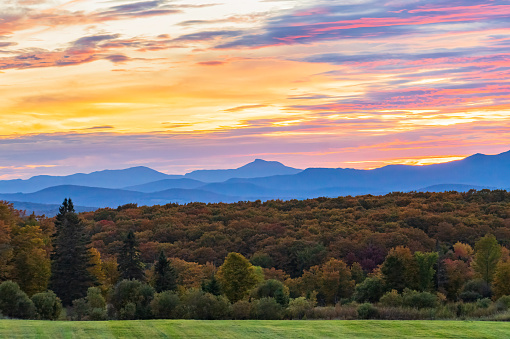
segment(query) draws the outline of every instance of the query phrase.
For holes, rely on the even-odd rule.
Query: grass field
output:
[[[318,321],[210,321],[176,320],[120,321],[94,322],[63,322],[8,320],[0,320],[0,338],[152,338],[239,338],[243,339],[254,338],[510,338],[510,323],[498,322],[436,321],[338,321],[334,320]]]

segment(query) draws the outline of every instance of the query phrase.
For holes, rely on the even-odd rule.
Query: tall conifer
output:
[[[140,258],[140,253],[138,249],[138,243],[134,234],[133,231],[130,231],[124,241],[118,260],[118,267],[120,274],[121,279],[127,279],[129,280],[134,279],[144,281],[145,279],[144,270],[143,272],[144,266]]]
[[[56,233],[53,240],[54,250],[52,254],[52,274],[50,283],[50,287],[62,301],[65,306],[71,305],[73,300],[81,298],[86,296],[88,288],[94,285],[95,282],[93,276],[89,273],[90,261],[90,253],[88,246],[90,240],[85,231],[83,223],[75,212],[73,203],[71,199],[65,199],[61,207],[55,221]]]
[[[176,279],[177,281],[177,276],[176,272],[174,268],[170,263],[162,251],[161,250],[159,258],[155,266],[155,288],[158,293],[163,291],[172,290],[176,290],[177,286]]]

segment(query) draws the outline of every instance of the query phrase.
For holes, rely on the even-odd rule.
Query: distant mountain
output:
[[[510,187],[510,151],[497,155],[485,155],[477,154],[458,161],[446,163],[423,166],[391,165],[371,170],[312,168],[307,169],[295,175],[288,175],[246,179],[229,179],[228,183],[248,183],[267,188],[286,190],[297,188],[304,190],[311,190],[329,187],[354,187],[380,193],[385,193],[393,191],[410,191],[447,182],[473,186],[504,188]]]
[[[1,193],[0,199],[22,203],[59,205],[65,197],[71,197],[78,206],[116,207],[128,203],[143,205],[165,204],[171,202],[183,203],[194,202],[234,202],[243,200],[300,199],[370,194],[377,195],[384,194],[394,191],[466,191],[470,189],[506,189],[510,187],[510,151],[496,155],[475,154],[462,160],[447,163],[422,166],[393,165],[371,170],[321,168],[295,169],[273,161],[257,160],[239,168],[228,170],[205,170],[195,171],[183,176],[171,176],[143,167],[139,167],[116,171],[105,171],[61,177],[40,176],[25,180],[0,181],[0,191],[11,192],[16,186],[16,192],[24,192],[20,188],[24,189],[26,193]],[[34,191],[39,187],[56,183],[71,182],[80,184],[55,185]],[[24,209],[50,207],[29,205]]]
[[[36,204],[61,204],[64,198],[71,197],[75,205],[87,206],[108,207],[116,208],[118,206],[130,203],[136,203],[140,205],[155,205],[171,203],[207,202],[233,202],[243,200],[239,197],[234,197],[201,190],[185,189],[171,189],[153,193],[146,193],[117,189],[78,186],[74,185],[63,185],[44,189],[38,192],[30,193],[0,194],[0,200],[35,203]]]
[[[286,166],[279,162],[275,161],[268,161],[257,159],[256,160],[236,169],[212,170],[198,170],[185,174],[185,177],[210,183],[213,182],[222,182],[232,178],[251,178],[264,177],[278,175],[292,175],[301,172],[302,170]]]
[[[184,178],[179,179],[166,179],[139,185],[125,187],[124,189],[129,190],[148,193],[161,191],[163,190],[175,188],[194,189],[206,185],[204,182],[192,179]]]
[[[88,174],[79,173],[67,176],[48,176],[46,175],[36,176],[26,180],[21,179],[0,181],[0,192],[5,193],[26,193],[35,192],[45,188],[62,185],[76,185],[109,188],[120,188],[133,185],[138,185],[179,176],[171,176],[146,167],[135,167],[121,170],[109,170],[99,171]]]
[[[497,188],[495,187],[479,186],[472,185],[454,184],[438,184],[440,185],[435,185],[427,187],[420,189],[416,190],[419,192],[447,192],[451,191],[462,192],[466,192],[472,189],[476,190],[489,189],[493,190]]]

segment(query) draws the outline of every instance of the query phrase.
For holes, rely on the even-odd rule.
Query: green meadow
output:
[[[503,322],[461,321],[344,321],[338,320],[282,321],[214,321],[176,320],[118,321],[90,322],[65,322],[14,320],[0,320],[0,338],[7,338],[169,338],[239,338],[243,339],[254,338],[506,338],[510,337],[510,323]]]

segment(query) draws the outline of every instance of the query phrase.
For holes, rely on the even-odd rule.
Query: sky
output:
[[[510,150],[510,1],[360,0],[148,0],[1,0],[0,5],[0,179],[25,178],[40,174],[61,175],[144,165],[169,174],[181,174],[197,169],[236,168],[257,158],[279,161],[292,167],[375,168],[390,164],[420,165],[457,160],[474,153],[495,154]]]

